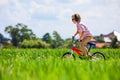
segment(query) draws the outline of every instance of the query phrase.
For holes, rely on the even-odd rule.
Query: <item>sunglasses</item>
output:
[[[74,20],[76,19],[71,19]]]

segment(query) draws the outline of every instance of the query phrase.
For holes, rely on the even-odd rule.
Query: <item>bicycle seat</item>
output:
[[[92,46],[90,45],[95,45],[95,43],[93,42],[88,42],[89,45]]]
[[[93,42],[88,42],[87,44],[89,45],[88,52],[89,52],[92,47],[93,46],[94,46],[93,49],[95,47],[95,43]]]

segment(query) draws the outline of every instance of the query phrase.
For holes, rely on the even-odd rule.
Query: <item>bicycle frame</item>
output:
[[[72,50],[76,52],[79,56],[83,56],[82,51],[83,50],[80,50],[74,46],[72,46]]]
[[[72,50],[71,51],[72,55],[74,50],[79,56],[83,56],[82,51],[83,50],[79,50],[79,49],[75,47],[75,43],[79,40],[75,41],[74,40],[73,38],[72,41],[72,49],[71,47]],[[85,53],[88,55],[89,52]]]

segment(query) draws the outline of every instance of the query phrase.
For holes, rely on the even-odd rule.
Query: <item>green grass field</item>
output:
[[[64,52],[69,51],[68,49],[0,49],[0,80],[120,80],[120,49],[95,49],[90,51],[92,52],[99,51],[104,53],[106,57],[106,61],[96,61],[80,60],[76,54],[76,58],[77,57],[76,61],[62,60],[61,57]]]

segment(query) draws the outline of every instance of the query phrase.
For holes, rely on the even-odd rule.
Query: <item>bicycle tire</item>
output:
[[[103,53],[99,52],[96,52],[92,54],[91,57],[92,59],[101,60],[105,60],[105,55]]]
[[[73,53],[72,56],[70,52],[67,52],[62,55],[62,59],[66,59],[70,60],[71,59],[75,60],[75,57]]]

